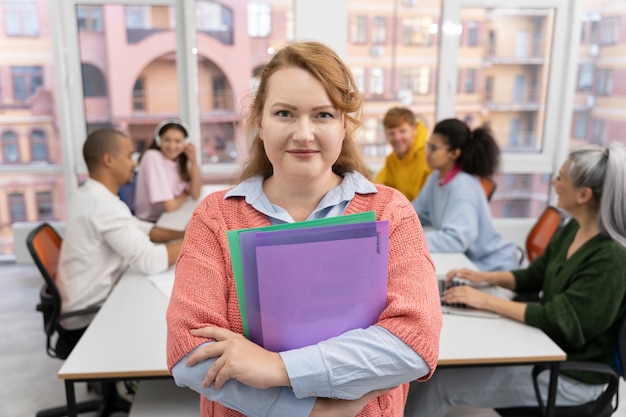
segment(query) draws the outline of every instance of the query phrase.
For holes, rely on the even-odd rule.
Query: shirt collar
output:
[[[438,179],[438,184],[439,186],[443,186],[450,182],[460,171],[460,167],[459,165],[455,165],[446,175],[443,179]]]
[[[352,200],[355,194],[366,194],[377,193],[376,187],[361,174],[357,172],[350,172],[345,174],[341,183],[327,192],[311,215],[311,219],[320,217],[316,213],[325,211],[336,206],[343,205]],[[292,222],[291,218],[284,209],[270,202],[265,194],[262,186],[264,179],[260,176],[254,176],[243,181],[226,193],[224,198],[239,197],[244,197],[246,202],[259,211],[273,218],[279,219],[288,222]]]

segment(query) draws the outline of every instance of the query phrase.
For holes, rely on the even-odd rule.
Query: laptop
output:
[[[442,314],[448,314],[461,315],[474,317],[489,318],[493,319],[502,317],[499,314],[492,312],[473,308],[461,303],[449,304],[442,301],[441,304]],[[476,288],[491,295],[496,295],[497,288],[493,286],[473,286]],[[461,285],[472,285],[468,281],[454,277],[450,282],[450,287]],[[446,286],[445,277],[438,277],[439,291],[441,297]]]

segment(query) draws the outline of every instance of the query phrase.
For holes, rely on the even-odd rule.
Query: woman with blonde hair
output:
[[[331,49],[317,42],[296,42],[281,49],[265,67],[260,76],[260,84],[249,113],[248,127],[253,133],[251,154],[241,173],[239,182],[233,189],[212,194],[202,201],[186,230],[184,244],[176,268],[176,278],[167,314],[168,330],[167,360],[177,384],[189,387],[202,395],[201,416],[402,416],[410,380],[427,380],[435,371],[442,320],[435,273],[416,214],[408,201],[396,190],[370,182],[354,138],[362,103],[349,69]],[[364,329],[355,329],[311,346],[279,352],[269,351],[245,338],[237,298],[226,233],[230,230],[338,216],[373,210],[378,220],[389,220],[390,226],[387,305],[375,324]]]

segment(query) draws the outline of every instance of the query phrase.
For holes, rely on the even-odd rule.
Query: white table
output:
[[[166,362],[166,326],[165,317],[168,299],[147,277],[134,273],[127,273],[119,282],[58,373],[59,378],[65,380],[68,405],[70,417],[75,416],[75,405],[74,382],[95,379],[109,379],[170,377]],[[446,315],[441,335],[439,366],[455,366],[534,363],[549,362],[556,364],[565,359],[565,354],[549,337],[539,330],[504,318],[494,319]]]
[[[431,256],[435,264],[436,274],[439,279],[445,279],[446,273],[453,269],[467,268],[472,269],[477,269],[473,262],[462,253],[431,253]]]
[[[228,188],[228,185],[202,185],[201,192],[199,199],[195,200],[190,197],[176,210],[171,212],[164,212],[159,218],[156,223],[157,226],[173,230],[177,230],[181,231],[185,229],[195,209],[201,200],[211,193]]]

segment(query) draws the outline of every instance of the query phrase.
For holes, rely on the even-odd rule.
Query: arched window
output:
[[[16,134],[12,131],[6,131],[2,133],[2,146],[3,162],[8,163],[15,163],[19,162],[19,154],[18,139]]]
[[[48,161],[48,151],[46,137],[45,132],[39,129],[37,129],[32,131],[30,135],[31,153],[31,159],[34,161]]]
[[[81,66],[83,83],[84,97],[106,97],[107,93],[106,81],[101,71],[96,67],[90,64],[83,63]]]

